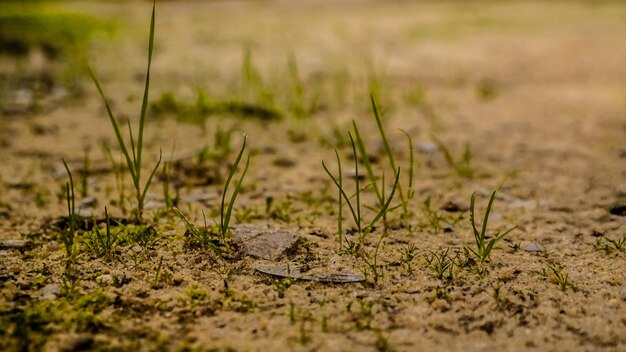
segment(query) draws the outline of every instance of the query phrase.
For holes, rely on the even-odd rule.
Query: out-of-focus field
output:
[[[162,151],[162,163],[147,193],[143,224],[133,224],[134,190],[104,105],[87,73],[87,64],[95,72],[123,130],[138,124],[144,86],[151,4],[147,2],[75,2],[28,5],[0,1],[0,296],[0,350],[155,350],[486,351],[620,351],[626,348],[626,6],[620,1],[190,1],[158,2],[142,173],[144,183]],[[365,170],[369,159],[380,186],[389,196],[394,177],[372,110],[370,94],[377,100],[406,202],[403,207],[399,188],[384,219],[361,241],[344,199],[343,241],[338,244],[337,189],[322,167],[322,161],[337,175],[336,153],[341,158],[347,197],[354,203],[355,164],[349,136],[356,121],[367,153],[358,152],[364,219],[373,219],[378,199]],[[233,210],[232,233],[203,242],[194,238],[181,218],[168,204],[172,198],[180,212],[199,228],[219,222],[222,188],[246,134],[251,163]],[[289,232],[301,238],[282,255],[263,259],[252,255],[232,237],[242,225]],[[489,219],[488,235],[518,226],[495,246],[489,259],[482,262],[467,248],[477,248],[469,218],[470,196],[476,191],[476,220],[480,226],[492,190],[498,191]],[[69,228],[65,186],[68,181],[62,157],[73,172],[80,221],[70,260],[63,240]],[[341,273],[365,278],[356,284],[310,281],[259,272],[266,267],[294,268],[307,275]],[[117,238],[106,253],[93,249],[98,227],[105,232],[105,206],[112,217]]]

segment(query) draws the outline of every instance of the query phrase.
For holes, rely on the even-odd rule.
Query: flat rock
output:
[[[0,241],[0,248],[5,249],[21,249],[27,247],[29,244],[29,242],[25,240],[14,239],[10,239],[8,240],[4,240]]]
[[[524,250],[530,252],[541,252],[545,251],[545,247],[540,244],[533,242],[529,243],[528,243],[524,246]]]
[[[267,264],[257,264],[255,267],[256,270],[265,274],[281,277],[285,277],[302,280],[310,281],[314,281],[326,283],[353,283],[365,281],[364,275],[345,272],[323,272],[311,274],[303,274],[297,267],[286,264],[269,265]]]
[[[288,251],[294,249],[301,237],[294,233],[276,229],[271,229],[266,227],[253,225],[240,225],[234,228],[232,239],[235,244],[241,249],[244,254],[257,258],[275,261]]]
[[[48,284],[43,287],[40,292],[40,298],[43,300],[48,300],[55,299],[60,295],[61,289],[60,291],[60,286],[56,284]]]

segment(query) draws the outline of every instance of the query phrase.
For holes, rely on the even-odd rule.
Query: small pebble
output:
[[[61,290],[60,291],[60,286],[56,284],[48,284],[43,287],[40,292],[40,298],[43,300],[50,300],[58,298],[60,294]]]
[[[0,241],[0,248],[5,249],[19,249],[24,248],[28,245],[28,241],[24,240],[12,239],[8,240],[6,240]]]
[[[530,243],[529,243],[524,246],[524,250],[528,252],[541,252],[545,251],[545,247],[540,244],[532,242]]]

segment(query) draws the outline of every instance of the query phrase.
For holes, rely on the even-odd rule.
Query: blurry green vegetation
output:
[[[173,93],[169,92],[164,93],[154,102],[150,106],[152,113],[158,116],[172,115],[181,121],[198,125],[203,128],[206,121],[211,115],[234,115],[245,117],[256,118],[262,120],[270,120],[277,119],[282,117],[282,113],[273,107],[264,105],[235,100],[225,100],[211,99],[205,91],[197,88],[195,101],[187,101],[177,98]]]
[[[61,56],[82,57],[91,36],[97,32],[104,31],[111,31],[114,27],[112,23],[101,20],[86,14],[77,13],[62,9],[55,2],[43,1],[0,1],[0,52],[16,56],[26,55],[33,47],[40,47],[51,60]]]

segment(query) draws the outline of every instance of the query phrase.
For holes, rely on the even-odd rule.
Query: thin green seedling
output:
[[[364,226],[364,222],[362,218],[361,190],[359,178],[359,160],[354,139],[350,133],[349,135],[352,147],[353,156],[355,161],[355,194],[354,205],[351,197],[347,194],[343,185],[339,183],[338,178],[333,175],[322,160],[322,165],[325,171],[331,179],[340,192],[340,196],[344,199],[349,209],[355,224],[359,239],[360,244],[363,244],[364,240],[373,229],[376,223],[386,214],[393,199],[399,182],[400,172],[399,167],[396,171],[396,177],[391,191],[389,196],[376,213],[374,217],[368,224]],[[342,169],[342,164],[337,151],[335,150],[338,163],[338,170]]]
[[[118,163],[115,161],[110,148],[106,143],[102,143],[102,147],[103,151],[106,155],[110,162],[112,170],[115,176],[115,180],[118,197],[116,206],[121,209],[124,214],[126,214],[126,207],[125,209],[126,199],[124,183],[124,165],[123,156],[120,155],[120,162]]]
[[[129,146],[123,136],[116,118],[113,113],[108,100],[105,95],[101,86],[93,71],[89,69],[91,77],[104,103],[119,146],[126,160],[128,170],[132,178],[137,204],[135,211],[135,218],[137,222],[141,222],[142,218],[145,198],[153,177],[155,174],[161,162],[162,156],[162,151],[159,156],[159,159],[148,178],[144,186],[141,185],[141,179],[143,146],[143,136],[146,116],[147,112],[150,83],[150,71],[154,46],[155,12],[155,3],[153,3],[149,37],[148,60],[146,76],[138,129],[137,140],[135,141],[130,123],[128,121],[129,139]]]
[[[225,183],[220,204],[220,212],[219,233],[223,241],[226,238],[229,230],[229,225],[233,208],[237,197],[240,192],[242,184],[249,167],[251,155],[248,154],[244,168],[239,178],[235,184],[234,188],[231,194],[230,199],[227,206],[225,201],[229,186],[238,167],[246,148],[247,138],[245,134],[241,150],[239,152],[231,169],[228,177]]]
[[[455,161],[450,151],[442,141],[435,136],[431,135],[432,140],[434,141],[438,148],[443,154],[445,160],[447,164],[457,175],[461,177],[470,179],[474,177],[475,175],[474,169],[471,164],[472,155],[471,150],[469,143],[465,144],[463,153],[458,161]]]
[[[74,262],[74,240],[77,233],[77,223],[78,214],[76,213],[74,185],[72,174],[65,160],[63,158],[62,161],[69,177],[69,183],[66,183],[66,197],[68,213],[68,229],[62,229],[61,238],[65,248],[67,260],[70,262]]]
[[[412,274],[413,270],[412,264],[413,260],[417,257],[418,253],[418,248],[412,243],[405,246],[402,246],[399,252],[401,256],[400,261],[401,264],[404,264],[407,274]]]
[[[487,226],[489,217],[496,194],[496,190],[492,192],[487,208],[485,212],[481,230],[478,232],[475,221],[475,201],[476,193],[473,193],[471,197],[470,208],[470,220],[472,227],[476,245],[476,249],[466,246],[467,250],[471,252],[481,263],[488,259],[494,246],[507,235],[512,231],[517,228],[517,225],[501,233],[500,231],[496,232],[488,242],[486,239]]]
[[[573,283],[569,280],[569,275],[562,272],[563,267],[559,263],[549,262],[547,266],[548,270],[544,268],[539,274],[545,278],[550,278],[552,275],[552,280],[559,286],[561,290],[565,292],[569,287],[573,292],[578,292],[579,290],[578,286]]]
[[[413,144],[411,136],[405,131],[401,130],[408,139],[409,157],[408,188],[407,193],[403,192],[401,183],[398,184],[398,192],[400,199],[400,203],[399,207],[402,207],[402,213],[405,218],[409,216],[408,203],[414,196],[415,192],[413,188],[414,163]],[[386,135],[382,121],[381,115],[379,111],[375,96],[374,94],[370,94],[370,98],[374,115],[384,148],[390,165],[393,170],[398,169],[396,158]]]
[[[96,223],[94,226],[94,230],[83,242],[87,247],[89,251],[93,253],[97,257],[104,257],[108,259],[112,258],[114,249],[120,239],[120,230],[113,232],[107,207],[105,207],[105,231],[104,235]]]
[[[81,196],[85,199],[88,195],[88,187],[89,179],[90,167],[89,148],[86,148],[84,152],[83,164],[83,168],[81,172],[80,171],[81,181]]]
[[[207,226],[206,218],[203,210],[203,213],[202,211],[204,223],[204,228],[198,228],[197,226],[190,222],[188,218],[177,208],[173,207],[174,212],[177,214],[184,223],[187,231],[186,234],[190,236],[190,243],[199,245],[202,250],[210,249],[216,251],[221,251],[220,247],[216,243],[212,241],[211,231]]]
[[[603,235],[594,242],[594,248],[597,250],[602,250],[609,254],[615,251],[619,252],[624,250],[626,247],[626,235],[619,239],[614,240]]]
[[[425,267],[431,269],[433,277],[439,280],[444,281],[449,281],[453,279],[453,271],[455,264],[455,258],[449,255],[449,248],[444,249],[439,252],[432,252],[432,251],[428,254],[424,254]]]
[[[162,173],[162,185],[163,197],[166,209],[169,210],[176,206],[178,202],[178,191],[173,197],[170,190],[171,178],[171,174],[170,170],[171,166],[171,160],[173,159],[174,147],[172,148],[169,159],[163,162]]]

